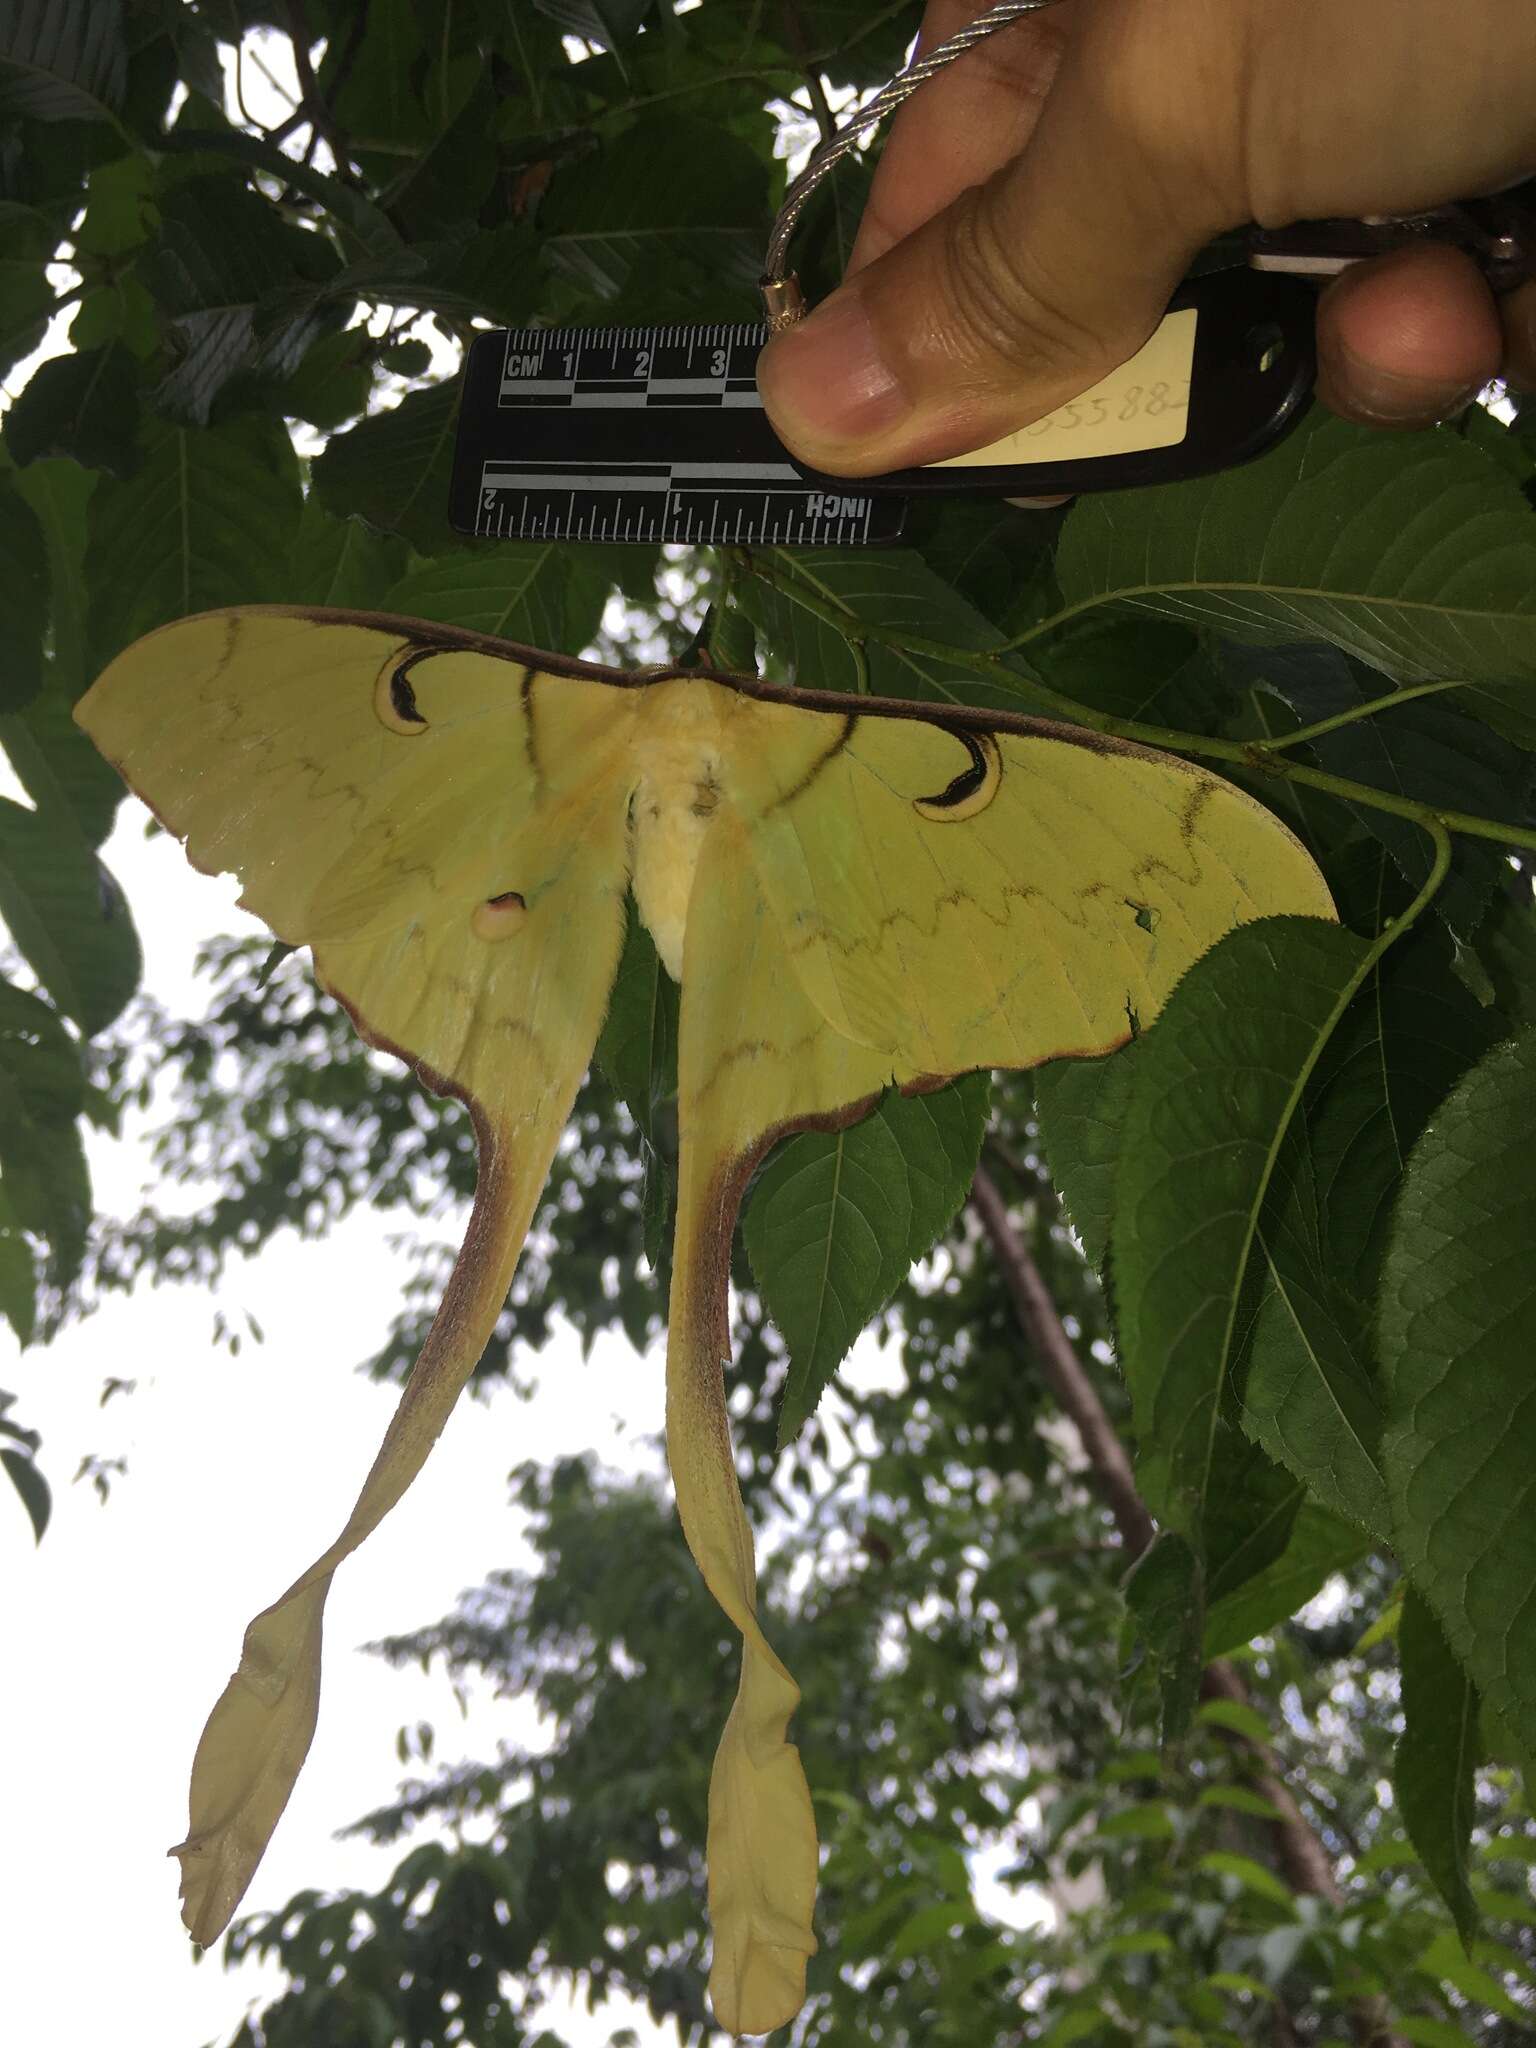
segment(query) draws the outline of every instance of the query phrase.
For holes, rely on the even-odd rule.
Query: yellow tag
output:
[[[924,466],[932,468],[1035,464],[1113,455],[1178,444],[1185,437],[1198,310],[1190,307],[1168,314],[1136,355],[1079,397],[1021,429],[981,449]]]

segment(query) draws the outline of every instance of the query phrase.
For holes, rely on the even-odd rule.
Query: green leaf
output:
[[[5,447],[19,469],[50,456],[66,457],[88,468],[104,469],[119,477],[130,475],[138,463],[138,372],[133,357],[120,343],[52,358],[39,366],[4,419]]]
[[[1197,1803],[1200,1807],[1235,1811],[1256,1819],[1274,1821],[1280,1818],[1279,1811],[1271,1801],[1245,1787],[1219,1785],[1203,1787],[1198,1796]]]
[[[1444,1101],[1412,1155],[1385,1260],[1378,1329],[1389,1411],[1383,1451],[1399,1554],[1483,1696],[1529,1752],[1536,1744],[1536,1409],[1531,1390],[1530,1339],[1536,1296],[1536,1036],[1529,1032],[1487,1055]]]
[[[43,536],[33,513],[12,477],[0,472],[0,560],[5,567],[0,579],[0,710],[19,710],[36,692],[41,682],[43,641],[48,612],[48,574]]]
[[[289,602],[365,610],[384,610],[390,593],[403,578],[408,557],[406,545],[396,537],[379,534],[359,519],[339,519],[328,513],[312,492],[304,503],[283,588]]]
[[[0,1449],[0,1459],[18,1494],[32,1524],[35,1540],[40,1543],[45,1532],[51,1510],[51,1494],[47,1483],[32,1457],[24,1452],[10,1448]]]
[[[121,890],[86,842],[72,818],[38,812],[0,798],[0,912],[18,947],[61,1009],[88,1033],[98,1032],[117,1017],[138,985],[142,964],[137,937]]]
[[[333,436],[312,467],[313,488],[321,504],[336,517],[362,517],[375,529],[401,536],[422,553],[433,555],[459,551],[463,544],[448,525],[447,508],[459,390],[455,380],[408,394],[395,408],[375,414],[344,433]]]
[[[99,847],[110,832],[125,788],[117,773],[72,720],[72,700],[51,664],[42,689],[20,713],[0,713],[0,741],[13,769],[40,814],[72,824],[89,848]]]
[[[264,137],[226,128],[179,128],[156,137],[156,146],[160,151],[230,158],[250,168],[257,169],[315,200],[339,227],[350,233],[357,247],[366,254],[378,256],[401,251],[401,235],[381,209],[355,188],[291,156]]]
[[[568,288],[574,316],[649,322],[699,318],[703,306],[714,319],[760,318],[757,282],[771,216],[767,165],[751,146],[713,121],[674,112],[643,117],[599,152],[558,172],[539,210],[543,259]]]
[[[1468,1960],[1459,1947],[1458,1937],[1448,1931],[1435,1938],[1416,1965],[1421,1973],[1435,1981],[1449,1985],[1465,1998],[1523,2026],[1529,2025],[1529,2014],[1516,2004],[1489,1971]],[[1479,1954],[1494,1957],[1505,1955],[1493,1944],[1479,1943]]]
[[[1420,2048],[1469,2048],[1472,2037],[1461,2028],[1449,2022],[1433,2018],[1399,2014],[1394,2016],[1393,2026],[1404,2039]]]
[[[1224,1851],[1210,1851],[1200,1856],[1196,1867],[1213,1875],[1229,1880],[1254,1895],[1290,1911],[1294,1904],[1292,1894],[1286,1884],[1268,1868],[1248,1856]]]
[[[221,605],[279,601],[290,596],[283,579],[302,505],[293,447],[280,425],[248,417],[211,429],[164,426],[148,438],[147,459],[127,483],[102,477],[91,500],[86,578],[95,598],[92,641],[98,665],[154,626]]]
[[[1316,1594],[1335,1572],[1345,1570],[1365,1553],[1367,1540],[1359,1528],[1314,1501],[1304,1501],[1295,1517],[1285,1549],[1277,1559],[1218,1599],[1213,1596],[1207,1616],[1203,1654],[1208,1659],[1226,1655],[1287,1619]]]
[[[1426,925],[1408,934],[1385,953],[1320,1058],[1305,1110],[1325,1269],[1360,1302],[1374,1299],[1394,1201],[1413,1146],[1451,1087],[1493,1045],[1500,1025],[1453,977],[1445,936]],[[1372,928],[1380,928],[1402,901],[1388,895]]]
[[[1133,1566],[1123,1588],[1127,1606],[1157,1668],[1162,1702],[1162,1734],[1164,1742],[1178,1742],[1188,1730],[1198,1696],[1202,1664],[1203,1587],[1200,1560],[1181,1536],[1165,1531]]]
[[[1412,1145],[1453,1083],[1488,1048],[1495,1023],[1453,977],[1444,936],[1423,927],[1390,949],[1355,999],[1319,1060],[1300,1115],[1281,1155],[1261,1226],[1267,1269],[1243,1388],[1244,1426],[1328,1505],[1389,1541],[1389,1514],[1380,1463],[1382,1408],[1367,1319],[1357,1304],[1374,1298],[1388,1222]],[[1396,892],[1370,916],[1378,926],[1396,904]]]
[[[1530,767],[1511,743],[1457,708],[1458,688],[1439,696],[1409,701],[1326,733],[1310,743],[1323,769],[1392,795],[1495,819],[1522,817]],[[1380,677],[1330,647],[1254,651],[1247,660],[1308,724],[1339,716],[1382,695]],[[1475,931],[1505,866],[1502,850],[1489,842],[1465,837],[1457,842],[1450,871],[1434,902],[1437,915],[1463,940]],[[1412,821],[1359,802],[1347,808],[1388,851],[1414,892],[1427,880],[1432,856],[1430,840]]]
[[[1196,1710],[1195,1718],[1200,1724],[1223,1729],[1257,1745],[1268,1747],[1271,1735],[1269,1725],[1257,1710],[1243,1702],[1219,1698],[1203,1702]]]
[[[1323,1503],[1384,1541],[1388,1538],[1389,1514],[1379,1455],[1383,1411],[1366,1347],[1363,1316],[1337,1292],[1309,1247],[1271,1211],[1265,1218],[1262,1246],[1264,1273],[1242,1392],[1242,1426],[1281,1464],[1309,1486]],[[1308,1170],[1311,1160],[1289,1162],[1295,1174]]]
[[[1091,1264],[1102,1272],[1109,1244],[1113,1213],[1113,1192],[1123,1126],[1139,1044],[1135,1043],[1106,1059],[1053,1061],[1036,1069],[1033,1077],[1040,1134],[1052,1177]]]
[[[13,364],[28,355],[40,344],[57,300],[45,270],[58,237],[43,213],[10,199],[0,199],[0,373],[8,372]]]
[[[120,0],[16,0],[0,13],[0,113],[20,114],[44,122],[108,119],[122,104],[127,82],[127,55]]]
[[[483,548],[461,545],[453,552],[413,569],[390,591],[384,609],[405,615],[443,621],[541,649],[581,648],[597,629],[609,585],[604,573],[600,587],[582,574],[584,550],[561,543],[508,543]]]
[[[738,600],[779,659],[784,679],[802,686],[929,701],[994,703],[1011,709],[1028,708],[1029,671],[1020,663],[1018,689],[1005,689],[943,657],[867,641],[863,646],[868,681],[849,643],[860,639],[860,626],[865,623],[976,652],[994,651],[1001,643],[1000,633],[914,554],[900,549],[822,550],[766,552],[783,585],[745,576],[737,589]],[[847,621],[846,630],[831,626],[799,598],[831,607]]]
[[[647,1261],[659,1280],[670,1272],[670,1235],[675,1191],[673,1163],[676,1152],[675,1114],[666,1113],[677,1092],[678,988],[662,965],[650,935],[637,914],[632,896],[626,898],[626,939],[594,1057],[636,1124],[645,1176],[642,1192],[643,1245]]]
[[[1243,1332],[1239,1316],[1273,1169],[1316,1059],[1370,965],[1370,948],[1350,933],[1319,921],[1273,917],[1230,933],[1185,976],[1138,1050],[1117,1179],[1114,1255],[1123,1360],[1135,1407],[1142,1492],[1159,1518],[1198,1539],[1208,1489],[1221,1399]]]
[[[1175,1836],[1176,1828],[1167,1807],[1159,1802],[1141,1802],[1108,1815],[1096,1829],[1096,1840],[1169,1841]]]
[[[21,1231],[48,1240],[60,1283],[79,1268],[90,1211],[89,1181],[76,1119],[83,1103],[84,1081],[78,1051],[55,1012],[36,997],[0,981],[0,1199],[7,1237]],[[31,1337],[30,1299],[15,1326],[23,1343]],[[11,1314],[18,1298],[9,1293],[3,1305]]]
[[[89,594],[85,578],[88,509],[97,479],[70,459],[38,460],[14,481],[17,493],[31,509],[42,535],[48,584],[51,590],[51,670],[58,690],[71,704],[92,680],[87,631]]]
[[[1475,1809],[1475,1771],[1478,1760],[1478,1702],[1475,1689],[1455,1659],[1428,1604],[1411,1588],[1405,1598],[1399,1632],[1404,1728],[1396,1749],[1393,1780],[1402,1821],[1425,1867],[1454,1918],[1464,1943],[1471,1947],[1480,1916],[1468,1880],[1469,1849]]]
[[[626,898],[627,921],[625,941],[604,1025],[596,1046],[596,1059],[646,1140],[659,1151],[660,1141],[655,1121],[658,1105],[676,1098],[678,990],[663,966],[631,897]]]
[[[889,1092],[863,1120],[838,1132],[804,1132],[778,1146],[750,1189],[743,1240],[767,1309],[788,1347],[791,1363],[781,1411],[779,1441],[788,1443],[815,1408],[821,1393],[862,1329],[885,1304],[952,1218],[970,1185],[987,1112],[985,1083],[972,1077],[912,1098]]]
[[[893,1965],[941,1944],[947,1951],[950,1940],[959,1928],[976,1923],[979,1917],[973,1904],[968,1900],[944,1899],[920,1908],[899,1927],[884,1959]]]
[[[11,1324],[21,1347],[29,1344],[35,1331],[37,1274],[32,1248],[28,1243],[6,1187],[4,1158],[6,1147],[0,1143],[0,1311]],[[0,1105],[11,1110],[10,1088],[4,1062],[4,1026],[0,1023]],[[0,1417],[0,1428],[7,1426]]]
[[[1216,476],[1148,491],[1098,494],[1080,500],[1067,520],[1055,566],[1067,617],[1108,602],[1210,625],[1241,641],[1327,640],[1399,683],[1466,679],[1464,706],[1524,745],[1536,744],[1536,519],[1515,482],[1497,464],[1447,429],[1388,437],[1320,414],[1260,460]]]

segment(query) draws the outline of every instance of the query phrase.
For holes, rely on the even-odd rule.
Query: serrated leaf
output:
[[[1410,1588],[1405,1598],[1399,1631],[1404,1727],[1396,1748],[1393,1778],[1397,1804],[1410,1839],[1469,1947],[1478,1929],[1479,1915],[1468,1878],[1470,1840],[1475,1810],[1475,1770],[1478,1760],[1478,1701],[1475,1689],[1453,1655],[1435,1617],[1424,1600]]]
[[[1003,688],[946,658],[870,641],[862,644],[867,676],[851,646],[863,622],[979,653],[999,648],[1002,635],[912,552],[880,549],[766,552],[783,580],[772,585],[760,577],[743,577],[737,599],[759,629],[786,680],[804,686],[931,701],[993,703],[1012,709],[1028,708],[1029,670],[1020,662],[1018,689]],[[828,606],[847,619],[846,633],[829,624],[809,604]]]
[[[1243,1426],[1276,1460],[1312,1488],[1322,1502],[1386,1542],[1390,1516],[1379,1460],[1382,1409],[1365,1343],[1364,1318],[1333,1289],[1315,1257],[1270,1216],[1263,1235],[1264,1285],[1251,1337],[1243,1389]]]
[[[579,575],[584,551],[564,543],[508,542],[482,549],[460,544],[453,553],[413,569],[392,589],[383,608],[392,612],[452,623],[540,648],[580,647],[596,632],[608,586],[605,574],[600,585]]]
[[[1313,1597],[1334,1573],[1346,1569],[1365,1553],[1368,1541],[1359,1528],[1314,1501],[1303,1501],[1292,1523],[1286,1547],[1278,1558],[1219,1598],[1212,1598],[1207,1616],[1203,1652],[1207,1660],[1225,1655],[1282,1623]]]
[[[145,463],[129,482],[101,478],[90,503],[86,580],[95,597],[92,643],[97,668],[133,639],[163,623],[222,605],[276,601],[290,596],[283,579],[302,503],[293,448],[281,426],[248,417],[213,429],[164,426],[148,437]]]
[[[858,1124],[832,1133],[804,1133],[780,1146],[754,1185],[746,1209],[743,1238],[766,1308],[789,1349],[790,1367],[781,1409],[779,1441],[789,1442],[815,1407],[825,1386],[863,1328],[906,1277],[912,1206],[901,1144],[880,1107]]]
[[[1109,602],[1214,626],[1231,638],[1249,641],[1327,640],[1399,683],[1466,679],[1465,707],[1525,746],[1536,742],[1536,516],[1503,468],[1449,430],[1388,436],[1319,414],[1259,461],[1218,475],[1149,491],[1097,494],[1081,500],[1068,517],[1055,565],[1067,617]]]
[[[72,818],[44,814],[0,798],[0,913],[19,949],[61,1009],[91,1035],[116,1019],[138,985],[142,964],[137,936],[120,888],[86,842]]]
[[[987,1111],[985,1080],[971,1077],[913,1098],[889,1092],[866,1118],[838,1132],[804,1132],[780,1144],[754,1183],[747,1204],[742,1238],[766,1305],[789,1350],[791,1362],[780,1418],[780,1443],[789,1441],[815,1407],[825,1386],[865,1325],[881,1310],[952,1218],[971,1183]]]
[[[1536,1747],[1536,1415],[1530,1388],[1530,1335],[1536,1307],[1536,1036],[1527,1032],[1488,1055],[1452,1090],[1412,1154],[1384,1264],[1378,1329],[1388,1413],[1383,1455],[1399,1555],[1482,1694],[1528,1752]]]
[[[0,1459],[18,1494],[32,1524],[35,1540],[40,1543],[45,1532],[51,1511],[51,1494],[47,1482],[31,1456],[11,1448],[0,1449]]]
[[[1244,1334],[1240,1315],[1274,1167],[1317,1059],[1369,968],[1372,949],[1342,928],[1294,917],[1252,923],[1222,940],[1181,982],[1138,1050],[1117,1175],[1114,1251],[1122,1356],[1135,1407],[1142,1492],[1156,1515],[1198,1543],[1222,1398]]]
[[[1200,1560],[1182,1536],[1165,1531],[1133,1566],[1123,1588],[1128,1608],[1150,1652],[1157,1671],[1162,1704],[1162,1737],[1166,1743],[1178,1742],[1188,1730],[1198,1695],[1202,1664],[1203,1588]]]
[[[312,494],[306,498],[292,547],[291,561],[283,586],[290,602],[351,609],[383,610],[389,593],[403,578],[408,558],[406,544],[397,537],[379,534],[359,519],[339,519],[330,514]]]
[[[1444,938],[1421,929],[1390,950],[1349,1009],[1321,1058],[1290,1140],[1284,1147],[1260,1227],[1267,1270],[1243,1387],[1244,1425],[1324,1502],[1389,1541],[1389,1514],[1380,1464],[1382,1410],[1367,1319],[1358,1304],[1374,1297],[1388,1218],[1414,1141],[1452,1084],[1490,1044],[1494,1023],[1449,973]]]
[[[448,525],[447,508],[459,390],[457,382],[447,382],[407,395],[395,408],[375,414],[344,433],[333,436],[312,467],[312,485],[321,504],[337,518],[360,517],[377,530],[400,535],[421,553],[433,555],[459,550],[463,544]]]
[[[1139,1040],[1106,1059],[1053,1061],[1037,1069],[1033,1077],[1040,1134],[1052,1178],[1091,1264],[1102,1271],[1108,1249],[1113,1212],[1114,1182],[1133,1070],[1139,1049]]]
[[[122,103],[127,83],[127,55],[120,0],[11,0],[0,16],[0,112],[20,114],[44,122],[108,119]]]

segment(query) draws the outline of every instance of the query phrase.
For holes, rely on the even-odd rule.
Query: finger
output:
[[[1028,146],[1021,155],[865,267],[804,322],[768,343],[759,364],[759,383],[776,431],[803,460],[835,474],[866,474],[936,459],[983,445],[1060,405],[1134,354],[1153,329],[1194,252],[1218,229],[1233,224],[1215,179],[1187,156],[1189,125],[1161,114],[1194,91],[1221,105],[1237,97],[1232,81],[1214,76],[1226,47],[1207,48],[1205,72],[1177,39],[1151,34],[1150,10],[1102,0],[1081,13]]]
[[[1071,18],[1071,8],[1029,16],[989,37],[927,81],[898,111],[891,123],[846,271],[850,276],[947,206],[969,186],[981,183],[1020,152],[1028,140],[1057,67]],[[984,11],[985,0],[929,0],[915,55],[931,50]]]
[[[1536,281],[1529,281],[1504,296],[1499,303],[1504,337],[1503,374],[1512,387],[1523,392],[1536,391]]]
[[[1456,249],[1425,245],[1351,265],[1323,294],[1318,310],[1318,396],[1333,412],[1375,426],[1408,428],[1431,424],[1462,409],[1499,370],[1504,343],[1494,296],[1472,259]]]

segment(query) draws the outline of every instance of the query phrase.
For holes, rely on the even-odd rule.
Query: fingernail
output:
[[[1455,416],[1474,400],[1484,385],[1481,378],[1469,383],[1445,384],[1398,374],[1358,358],[1344,346],[1324,343],[1319,352],[1319,391],[1325,402],[1345,416],[1373,424],[1404,427],[1427,425]]]
[[[911,408],[881,353],[859,289],[846,286],[826,301],[802,323],[770,341],[759,362],[759,383],[774,426],[788,443],[854,443],[881,434],[898,424]]]

